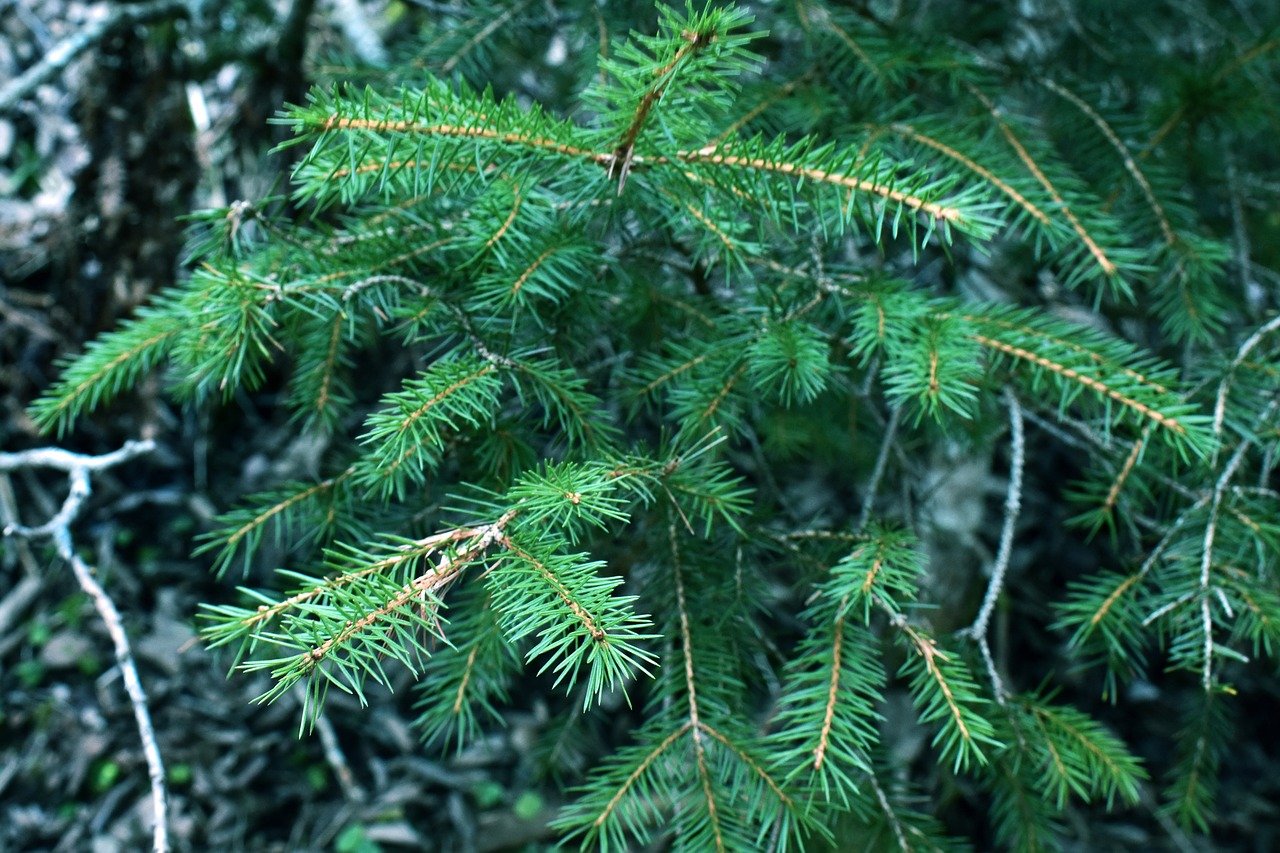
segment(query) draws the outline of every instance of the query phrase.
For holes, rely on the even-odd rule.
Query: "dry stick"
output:
[[[147,764],[151,787],[153,820],[153,853],[167,853],[169,848],[167,833],[167,795],[164,776],[164,768],[147,704],[147,698],[136,669],[128,639],[123,627],[121,616],[111,599],[94,577],[95,570],[84,562],[74,551],[68,529],[62,526],[53,536],[59,555],[69,562],[81,587],[93,600],[96,609],[103,620],[112,639],[117,664],[121,671],[126,690],[129,696]]]
[[[45,524],[35,527],[24,526],[15,520],[5,522],[3,535],[27,538],[52,538],[59,555],[69,563],[83,591],[90,596],[112,639],[116,662],[120,669],[133,711],[150,777],[154,818],[153,853],[167,853],[169,846],[167,832],[167,798],[162,760],[149,713],[146,696],[133,661],[131,649],[119,611],[94,576],[95,571],[76,554],[71,538],[70,527],[91,491],[90,473],[103,470],[154,450],[155,442],[147,441],[129,441],[119,450],[96,457],[85,456],[54,448],[42,448],[16,453],[0,453],[0,474],[28,467],[47,467],[64,471],[68,474],[69,492],[60,510]]]
[[[1025,454],[1023,413],[1015,395],[1006,387],[1004,395],[1010,414],[1011,438],[1011,457],[1009,482],[1004,509],[1004,518],[999,547],[992,570],[991,579],[979,612],[973,624],[962,632],[977,641],[997,700],[1001,705],[1005,705],[1005,691],[991,654],[988,637],[989,624],[998,598],[1002,591],[1010,559],[1017,519],[1019,515]]]

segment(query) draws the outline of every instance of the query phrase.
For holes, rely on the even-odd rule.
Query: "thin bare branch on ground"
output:
[[[153,810],[153,852],[164,853],[169,850],[167,823],[167,796],[163,763],[148,708],[146,695],[134,663],[132,651],[119,610],[95,576],[95,570],[76,554],[70,529],[91,492],[90,475],[152,451],[156,445],[152,440],[127,442],[121,449],[96,457],[77,454],[56,448],[41,448],[15,453],[0,453],[0,476],[24,468],[43,467],[66,471],[69,483],[68,494],[61,507],[49,521],[34,527],[21,524],[12,501],[5,499],[2,509],[4,535],[24,539],[51,538],[60,557],[68,562],[82,590],[90,597],[112,640],[116,662],[120,669],[136,722],[149,772]],[[9,490],[4,490],[0,495],[10,497]]]

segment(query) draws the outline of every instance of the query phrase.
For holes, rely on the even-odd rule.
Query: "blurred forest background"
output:
[[[597,21],[566,20],[552,0],[511,3],[511,16],[476,17],[464,0],[274,0],[99,2],[74,0],[0,0],[0,448],[9,452],[46,445],[23,410],[56,376],[56,362],[129,315],[183,272],[185,213],[284,191],[294,150],[270,155],[286,131],[267,122],[286,103],[301,103],[311,84],[428,71],[555,105],[580,88],[579,68],[565,59],[624,33],[598,32]],[[506,730],[455,756],[427,755],[410,726],[412,696],[407,689],[377,698],[367,710],[343,694],[332,693],[316,735],[297,738],[297,702],[253,706],[266,677],[225,679],[228,661],[210,654],[194,639],[197,603],[224,599],[232,582],[218,583],[191,553],[193,537],[240,496],[309,473],[320,449],[298,439],[267,393],[213,411],[185,412],[166,403],[156,383],[78,429],[62,446],[99,454],[140,436],[158,438],[161,451],[95,478],[94,496],[75,533],[125,617],[168,768],[173,849],[231,851],[542,850],[562,795],[527,760],[533,734],[557,708],[537,681],[518,693]],[[0,851],[136,851],[149,845],[149,792],[136,730],[107,639],[88,600],[50,549],[6,538],[0,552]],[[1250,726],[1227,763],[1222,830],[1215,843],[1189,835],[1148,811],[1134,817],[1130,849],[1263,851],[1280,847],[1280,757],[1273,725]],[[911,18],[1007,58],[1047,50],[1071,32],[1085,42],[1100,4],[1064,1],[894,3],[871,3],[877,14]],[[24,471],[0,475],[0,502],[36,517],[48,517],[63,499],[58,475]],[[1255,288],[1275,289],[1276,243],[1254,234]],[[497,29],[531,18],[542,23],[513,39],[527,54],[493,53],[487,41]],[[1240,709],[1264,722],[1278,708],[1274,684]],[[1273,205],[1278,191],[1274,182],[1245,195],[1245,203]],[[1226,4],[1241,28],[1254,21],[1250,3]],[[1211,20],[1194,0],[1186,0],[1187,21]],[[636,3],[632,21],[652,21],[652,3]],[[1152,708],[1138,697],[1121,710],[1140,717]],[[1230,36],[1205,30],[1206,51]]]

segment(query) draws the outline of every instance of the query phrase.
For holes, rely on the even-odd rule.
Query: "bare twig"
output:
[[[866,488],[857,528],[861,532],[870,520],[876,495],[887,466],[888,457],[896,439],[896,433],[900,423],[903,411],[902,407],[897,407],[892,410],[872,473]]]
[[[152,793],[153,829],[153,853],[166,853],[169,848],[167,834],[167,795],[164,778],[164,768],[148,709],[146,696],[133,661],[130,645],[119,612],[110,598],[94,576],[94,569],[86,564],[74,551],[68,529],[62,528],[53,535],[59,554],[68,560],[82,589],[90,596],[112,639],[117,664],[120,668],[133,710],[148,767]]]
[[[0,452],[0,472],[10,472],[22,468],[51,468],[71,473],[78,471],[93,472],[104,470],[141,455],[149,453],[155,449],[155,441],[129,441],[118,450],[97,457],[85,456],[57,448],[40,448],[14,453]]]
[[[1217,481],[1209,503],[1209,515],[1205,528],[1201,549],[1201,560],[1199,589],[1202,629],[1204,636],[1204,659],[1202,669],[1202,687],[1207,692],[1211,690],[1213,683],[1212,661],[1213,657],[1213,626],[1210,608],[1210,585],[1216,530],[1222,497],[1253,443],[1246,439],[1240,444]],[[1278,406],[1274,399],[1260,420],[1266,420]]]
[[[1011,432],[1011,456],[1009,481],[1004,509],[1004,518],[999,546],[992,569],[991,578],[979,612],[973,624],[963,632],[978,642],[997,699],[1002,705],[1005,701],[1003,684],[994,664],[989,645],[988,634],[990,619],[1003,588],[1011,555],[1014,535],[1020,509],[1023,470],[1025,463],[1024,414],[1015,395],[1006,388],[1004,396],[1009,409]]]
[[[134,664],[130,645],[118,609],[94,576],[96,571],[81,559],[74,549],[70,528],[91,491],[90,475],[154,450],[155,442],[148,440],[127,443],[119,450],[96,457],[84,456],[56,448],[42,448],[16,453],[0,453],[0,474],[26,467],[53,468],[67,472],[70,489],[62,506],[47,523],[34,527],[23,526],[7,510],[3,531],[5,536],[52,539],[59,555],[68,562],[82,590],[90,596],[111,637],[117,665],[120,669],[134,714],[150,776],[154,822],[153,853],[167,853],[169,846],[167,832],[167,800],[163,764],[148,710],[146,695]]]
[[[1239,293],[1247,296],[1250,292],[1250,264],[1251,248],[1245,216],[1241,187],[1235,164],[1235,158],[1227,151],[1226,155],[1227,175],[1227,190],[1229,194],[1232,225],[1232,249]]]
[[[148,2],[133,4],[102,4],[94,8],[88,22],[73,35],[61,41],[48,51],[41,60],[0,89],[0,114],[10,111],[37,87],[64,69],[75,57],[98,44],[109,32],[120,27],[172,15],[184,15],[188,13],[188,4],[182,0],[152,0]]]
[[[366,793],[356,780],[342,749],[332,723],[323,714],[317,713],[313,722],[319,733],[325,758],[335,775],[344,794],[350,803],[364,803],[367,799]],[[295,686],[294,694],[302,707],[306,707],[307,699],[305,691]]]
[[[1218,453],[1221,446],[1223,428],[1225,421],[1226,405],[1231,383],[1235,372],[1245,361],[1254,348],[1258,346],[1266,335],[1280,328],[1280,315],[1278,315],[1259,328],[1242,343],[1237,352],[1236,356],[1228,367],[1218,388],[1216,398],[1213,422],[1214,437],[1217,441],[1210,464],[1216,464]]]
[[[886,794],[873,772],[867,772],[866,777],[875,795],[879,805],[894,834],[898,846],[904,853],[908,853],[912,848],[905,835],[902,825]]]

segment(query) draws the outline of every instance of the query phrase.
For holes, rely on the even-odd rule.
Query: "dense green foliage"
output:
[[[1276,134],[1276,36],[1251,17],[1150,7],[1090,4],[1066,30],[999,14],[989,33],[944,3],[927,19],[800,0],[794,4],[621,11],[589,4],[517,4],[437,16],[421,53],[370,87],[323,87],[281,116],[301,150],[291,198],[246,201],[198,216],[192,275],[69,365],[32,414],[58,434],[162,365],[176,400],[198,406],[279,387],[298,432],[324,437],[324,476],[251,497],[202,542],[220,572],[253,564],[267,536],[289,546],[283,589],[243,589],[240,602],[207,607],[207,640],[236,649],[239,667],[272,674],[270,699],[303,682],[314,714],[332,686],[358,694],[402,665],[420,675],[421,732],[435,746],[463,746],[497,724],[526,665],[572,701],[566,714],[629,714],[631,738],[588,770],[556,826],[569,840],[613,850],[660,835],[682,850],[817,848],[830,837],[844,849],[1053,849],[1070,836],[1067,810],[1152,803],[1188,831],[1211,831],[1217,777],[1237,687],[1274,668],[1279,616],[1275,275],[1250,256],[1250,238],[1276,231],[1252,204],[1250,175],[1274,159],[1259,137]],[[1139,682],[1187,724],[1158,774],[1092,712]],[[960,796],[981,826],[948,826],[941,803]],[[1050,544],[1073,538],[1092,564],[1056,559]],[[920,726],[932,744],[922,753],[904,748],[901,730]],[[1010,656],[1009,619],[1031,647],[1042,653]]]

